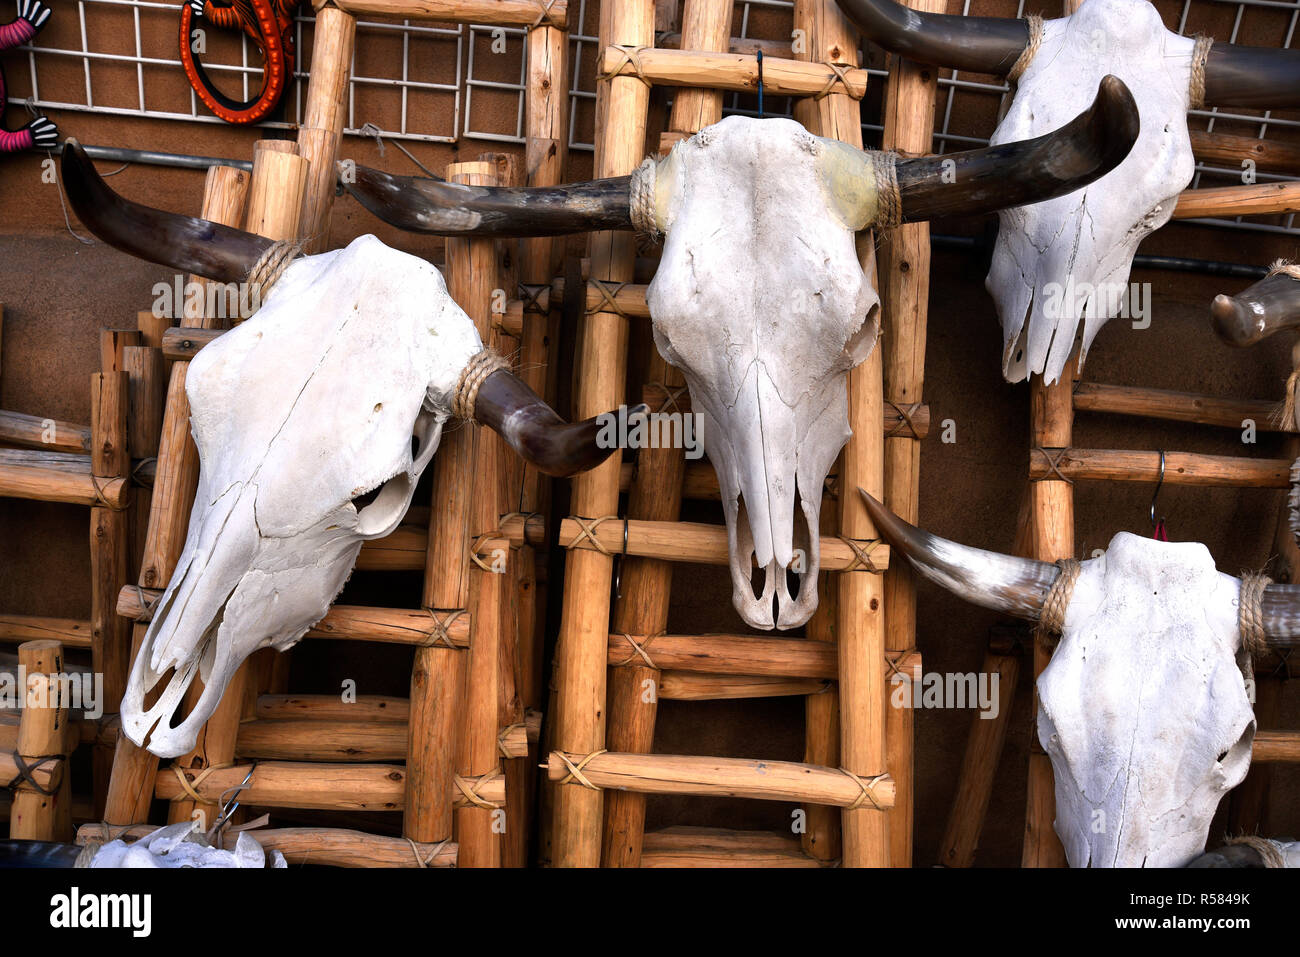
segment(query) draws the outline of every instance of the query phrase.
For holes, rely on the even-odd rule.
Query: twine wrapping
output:
[[[279,279],[295,259],[302,254],[304,242],[299,240],[280,240],[272,244],[259,258],[250,270],[246,281],[252,291],[256,293],[254,300],[259,307]],[[249,312],[240,318],[248,319],[254,312]]]
[[[1243,649],[1253,658],[1266,654],[1268,650],[1267,638],[1263,623],[1262,600],[1266,587],[1273,583],[1271,578],[1261,573],[1245,573],[1241,579],[1238,607],[1238,625]]]
[[[500,769],[495,769],[477,778],[466,778],[459,775],[454,775],[454,784],[467,801],[474,806],[485,809],[496,809],[502,805],[485,800],[479,795],[478,790],[501,776]]]
[[[1284,400],[1282,406],[1274,415],[1274,423],[1284,429],[1289,430],[1300,427],[1296,417],[1298,403],[1296,398],[1297,390],[1300,385],[1300,367],[1296,367],[1289,375],[1284,388]]]
[[[191,781],[186,776],[183,769],[177,764],[171,764],[170,769],[175,775],[183,791],[194,801],[212,803],[200,795],[197,788],[208,776],[217,771],[229,768],[234,766],[233,761],[211,765],[201,772]],[[179,797],[173,800],[184,800]]]
[[[663,237],[656,220],[656,197],[657,161],[652,157],[648,157],[631,173],[629,194],[630,218],[639,238],[652,243],[660,243]]]
[[[845,807],[849,810],[862,808],[868,805],[877,810],[886,810],[875,798],[874,789],[877,784],[889,776],[884,773],[876,775],[864,782],[861,777],[842,767],[839,771],[854,781],[860,787],[860,793],[851,804]]]
[[[1073,485],[1073,481],[1062,472],[1059,467],[1062,460],[1070,450],[1069,448],[1048,448],[1039,446],[1031,449],[1031,455],[1036,452],[1044,456],[1050,473],[1037,479],[1031,477],[1031,481],[1042,481],[1057,480]]]
[[[1300,280],[1300,265],[1283,258],[1280,258],[1275,260],[1270,264],[1265,278],[1268,278],[1279,273],[1285,274],[1294,279]]]
[[[1212,37],[1197,34],[1192,56],[1189,89],[1189,108],[1198,110],[1204,108],[1205,83],[1205,74],[1207,58],[1214,41]]]
[[[16,751],[11,751],[11,756],[15,763],[17,770],[16,776],[5,785],[5,790],[11,790],[24,783],[45,796],[51,796],[57,792],[58,787],[46,788],[37,782],[32,773],[47,763],[61,761],[63,756],[57,754],[37,757],[31,765],[27,764],[23,756]]]
[[[1044,601],[1039,620],[1038,634],[1043,638],[1060,635],[1063,631],[1067,608],[1081,568],[1080,562],[1073,559],[1063,559],[1056,563],[1060,571]]]
[[[604,80],[611,79],[617,76],[633,75],[648,88],[652,88],[652,83],[644,76],[640,58],[642,52],[650,48],[642,46],[620,45],[613,45],[607,48],[607,52],[613,51],[621,57],[611,70],[599,74],[597,79]],[[624,66],[631,66],[631,74],[624,73]]]
[[[882,151],[868,150],[866,154],[874,174],[876,193],[876,215],[871,225],[879,229],[889,229],[898,226],[902,220],[902,202],[898,184],[896,165],[899,155],[892,151]]]
[[[662,390],[665,394],[665,399],[656,411],[658,413],[664,413],[670,410],[684,413],[689,411],[678,405],[677,399],[685,394],[689,401],[689,390],[688,386],[673,387],[662,384],[657,384],[657,388]],[[649,399],[646,395],[643,399]]]
[[[882,572],[883,570],[875,564],[872,558],[872,553],[883,546],[881,540],[866,540],[860,541],[844,538],[843,541],[851,548],[854,554],[854,559],[842,570],[848,572],[860,570],[868,572]]]
[[[164,592],[159,592],[152,600],[148,600],[144,589],[138,585],[133,585],[137,598],[144,610],[142,614],[135,621],[142,622],[151,621],[157,605],[163,596]]]
[[[560,751],[553,752],[567,768],[568,772],[564,778],[557,783],[562,785],[576,782],[589,790],[602,790],[591,782],[581,773],[587,764],[595,758],[607,752],[607,749],[600,749],[586,755],[576,764],[569,759],[567,755]]]
[[[584,310],[588,315],[602,312],[615,314],[626,317],[624,310],[618,305],[616,298],[618,294],[627,283],[621,282],[606,282],[596,279],[591,279],[587,287],[593,289],[599,293],[601,301]],[[654,214],[652,208],[649,214],[652,220]],[[653,186],[651,192],[651,202],[653,202]]]
[[[821,91],[813,95],[814,101],[819,101],[834,92],[841,92],[855,100],[861,100],[864,94],[855,94],[848,81],[847,71],[855,67],[826,62],[824,65],[832,71],[825,85]],[[843,87],[837,91],[836,86]]]
[[[899,421],[884,434],[886,438],[898,436],[906,437],[915,439],[919,438],[918,431],[912,417],[923,408],[923,403],[917,402],[901,404],[885,400],[886,405],[891,407],[899,414]]]
[[[405,838],[409,843],[416,862],[416,867],[421,869],[429,867],[446,845],[450,842],[450,838],[446,839],[432,846],[427,857],[421,858],[420,847],[413,839]]]
[[[1226,845],[1245,845],[1256,851],[1262,859],[1264,868],[1277,868],[1282,869],[1287,867],[1286,861],[1280,849],[1278,842],[1252,835],[1242,835],[1225,839]]]
[[[491,349],[485,347],[469,359],[461,373],[456,384],[452,405],[452,414],[462,419],[472,420],[478,392],[484,381],[493,373],[502,369],[509,369],[509,362]]]
[[[1035,14],[1025,16],[1026,24],[1028,28],[1028,41],[1025,47],[1007,75],[1007,79],[1010,85],[1014,87],[1030,64],[1041,45],[1043,34],[1043,16]]]
[[[499,752],[506,758],[512,758],[513,756],[506,744],[507,739],[511,733],[519,729],[523,729],[526,736],[526,725],[521,722],[516,722],[502,728],[498,735],[497,739]]]
[[[655,639],[654,635],[646,637],[643,642],[638,643],[629,633],[620,633],[631,647],[627,657],[621,661],[617,662],[616,666],[624,666],[635,664],[639,657],[644,665],[652,669],[657,669],[658,667],[648,654],[647,649]]]
[[[100,483],[101,477],[97,476],[92,473],[90,476],[94,490],[98,507],[106,508],[111,511],[118,512],[126,511],[130,504],[130,499],[128,498],[126,504],[120,505],[113,505],[105,496],[103,487]],[[105,477],[105,480],[111,482],[117,480],[115,477]]]
[[[469,551],[469,556],[474,565],[486,572],[497,574],[504,574],[504,569],[495,567],[495,558],[491,561],[486,561],[480,556],[484,543],[497,538],[500,532],[486,534],[473,541]]]
[[[425,609],[431,620],[432,626],[428,633],[425,641],[420,644],[424,647],[442,645],[448,648],[455,648],[449,633],[450,626],[457,618],[466,613],[464,609],[459,609],[447,611],[444,617],[440,617],[439,613],[430,607]]]
[[[551,10],[556,0],[534,0],[539,8],[539,13],[528,29],[535,29],[551,19]]]
[[[573,521],[579,525],[580,531],[571,542],[563,546],[570,549],[581,547],[581,542],[585,539],[591,542],[593,548],[604,555],[609,556],[613,554],[600,543],[596,536],[596,531],[602,522],[612,520],[620,520],[618,515],[608,515],[593,519],[586,519],[576,516],[570,516]]]

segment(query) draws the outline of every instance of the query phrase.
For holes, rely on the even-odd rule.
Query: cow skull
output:
[[[855,232],[881,220],[884,209],[899,206],[898,220],[917,221],[952,212],[973,214],[1058,195],[1100,175],[1120,161],[1137,136],[1136,108],[1123,83],[1107,77],[1091,106],[1058,130],[1025,142],[940,157],[896,160],[812,135],[792,120],[730,117],[677,144],[666,159],[645,162],[635,177],[539,191],[460,187],[359,169],[350,190],[375,214],[401,227],[431,232],[497,234],[510,228],[504,209],[529,232],[573,230],[584,222],[575,197],[585,196],[587,223],[599,215],[601,226],[632,226],[631,193],[650,197],[653,210],[643,229],[666,236],[659,268],[647,294],[656,345],[665,359],[682,370],[704,422],[704,445],[717,472],[728,533],[734,605],[747,623],[756,628],[796,628],[816,609],[819,562],[819,513],[825,477],[849,435],[845,374],[870,353],[876,339],[878,299],[855,249]],[[764,577],[758,594],[752,584],[755,561]],[[793,596],[786,581],[797,571],[800,585]]]
[[[1181,866],[1201,852],[1220,797],[1245,778],[1256,726],[1244,679],[1250,665],[1238,627],[1240,580],[1217,572],[1210,553],[1202,544],[1161,542],[1120,532],[1101,556],[1081,563],[1065,610],[1063,633],[1049,665],[1038,678],[1038,737],[1053,763],[1056,797],[1056,829],[1072,866]],[[868,510],[883,535],[924,577],[977,604],[1036,620],[1060,570],[1051,564],[974,549],[932,536],[904,522],[867,495]],[[1300,633],[1300,597],[1293,586],[1269,585],[1262,600],[1264,627],[1271,643],[1290,644]]]
[[[1081,190],[1032,205],[1000,211],[1000,228],[986,285],[995,300],[1003,332],[1003,374],[1012,383],[1039,372],[1049,384],[1059,378],[1083,323],[1080,364],[1102,325],[1129,304],[1128,276],[1139,242],[1170,219],[1178,195],[1192,179],[1194,163],[1186,119],[1191,93],[1195,41],[1166,30],[1156,9],[1146,0],[1085,0],[1070,17],[1043,22],[1039,44],[1019,76],[1009,110],[992,137],[992,144],[1038,135],[1077,111],[1098,79],[1110,73],[1133,89],[1141,119],[1141,132],[1130,155],[1112,171]],[[1031,39],[1025,21],[936,15],[909,10],[890,0],[838,0],[847,15],[858,23],[864,34],[891,51],[929,63],[985,73],[1008,73],[1022,58]],[[1300,54],[1289,50],[1264,50],[1223,44],[1211,47],[1204,64],[1204,98],[1209,102],[1242,106],[1293,105],[1300,100]]]
[[[189,751],[241,662],[261,647],[285,650],[323,616],[348,577],[364,540],[386,536],[400,523],[452,410],[463,373],[484,349],[473,323],[450,297],[439,271],[424,261],[389,248],[372,236],[362,236],[344,249],[300,259],[289,267],[254,317],[206,346],[192,361],[185,381],[200,462],[200,477],[184,550],[135,658],[121,709],[122,726],[129,739],[164,758]],[[270,243],[261,237],[131,204],[109,191],[75,141],[64,153],[63,182],[79,218],[105,241],[182,270],[197,269],[218,280],[241,279]],[[612,450],[597,448],[598,420],[568,426],[507,370],[485,368],[472,413],[543,471],[566,475],[601,462]],[[183,698],[197,674],[205,687],[190,713],[176,723]],[[147,706],[146,695],[166,680],[157,702]]]

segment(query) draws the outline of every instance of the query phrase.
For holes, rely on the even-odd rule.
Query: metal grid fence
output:
[[[359,66],[354,59],[346,133],[366,135],[376,130],[368,114],[376,97],[398,95],[397,128],[377,130],[384,137],[431,142],[454,142],[461,136],[506,143],[523,143],[525,70],[523,29],[472,25],[438,25],[358,21],[359,51],[372,45],[400,43],[400,58],[384,55]],[[76,17],[80,42],[59,46],[47,41],[48,28],[25,50],[33,107],[217,124],[190,90],[188,110],[162,109],[150,94],[150,79],[163,69],[179,74],[180,60],[173,50],[180,8],[177,0],[76,0],[76,4],[57,4],[55,17]],[[599,0],[580,0],[571,6],[569,146],[572,150],[592,151]],[[984,100],[981,116],[995,103],[1000,116],[1009,90],[1005,82],[943,71],[933,148],[938,152],[986,145],[987,137],[959,131],[954,121]],[[1279,45],[1290,48],[1300,16],[1300,0],[1182,0],[1176,30],[1185,34],[1192,10],[1211,7],[1235,9],[1231,35],[1222,39],[1235,43],[1249,8],[1265,8],[1289,13]],[[792,0],[737,0],[740,38],[786,39],[792,33]],[[1228,122],[1239,135],[1244,126],[1260,139],[1300,131],[1300,119],[1214,109],[1191,112],[1191,124],[1212,133],[1217,123]],[[263,123],[268,127],[291,128],[303,117],[307,44],[314,18],[300,15],[294,24],[297,58],[292,84],[285,97],[285,120]],[[246,100],[262,74],[258,54],[247,37],[239,37],[237,62],[204,61],[214,77],[237,77]],[[132,18],[133,48],[113,52],[88,26],[88,11],[114,9]],[[135,102],[113,102],[96,93],[97,69],[110,64],[135,70]],[[1223,227],[1300,234],[1293,214],[1274,222],[1217,219],[1206,221]],[[84,89],[76,92],[67,84],[42,83],[42,75],[59,61],[80,62]],[[1241,171],[1198,163],[1192,186],[1240,182]],[[880,143],[879,105],[869,97],[863,104],[863,138],[868,145]],[[723,113],[757,115],[754,97],[735,93],[728,95]],[[790,116],[793,104],[789,97],[766,99],[765,116]],[[429,63],[454,61],[454,75],[439,82],[427,78]],[[475,100],[497,106],[498,129],[476,117]],[[151,54],[161,34],[170,42],[170,57]],[[1259,172],[1260,182],[1294,181],[1300,178]],[[499,117],[513,114],[513,128],[500,128]],[[872,77],[884,78],[885,70],[869,67]],[[1016,16],[1024,15],[1025,0],[1017,0]],[[753,19],[762,19],[762,27],[753,31]],[[970,0],[963,0],[962,13],[969,12]]]

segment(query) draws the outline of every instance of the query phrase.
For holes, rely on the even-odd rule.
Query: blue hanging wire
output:
[[[764,107],[763,68],[763,52],[761,48],[756,51],[758,75],[757,98],[758,96],[758,114],[759,118],[763,118],[764,114]]]

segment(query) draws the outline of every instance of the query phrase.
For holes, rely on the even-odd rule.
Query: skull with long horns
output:
[[[1037,135],[1081,108],[1093,83],[1106,74],[1119,77],[1134,91],[1141,119],[1141,134],[1127,159],[1095,182],[1037,205],[1003,210],[987,286],[996,303],[1004,339],[1003,374],[1012,383],[1039,372],[1048,384],[1059,378],[1083,324],[1080,364],[1101,327],[1132,304],[1128,277],[1139,242],[1171,218],[1177,197],[1192,179],[1194,164],[1186,113],[1207,104],[1246,107],[1280,107],[1300,104],[1300,51],[1243,47],[1182,37],[1166,29],[1148,0],[1085,0],[1071,16],[1050,20],[952,16],[913,11],[892,0],[837,0],[865,36],[890,51],[918,61],[978,73],[1010,75],[1015,91],[1008,111],[991,138],[994,144]]]
[[[1047,626],[1062,632],[1050,663],[1038,679],[1037,737],[1050,758],[1055,778],[1056,828],[1071,866],[1183,866],[1201,852],[1219,799],[1247,775],[1256,725],[1247,688],[1251,653],[1295,645],[1300,635],[1300,586],[1268,584],[1258,576],[1246,581],[1217,572],[1210,552],[1200,543],[1170,543],[1119,532],[1100,557],[1064,566],[990,552],[945,540],[908,524],[863,491],[869,513],[883,536],[924,578],[975,604],[1033,621],[1053,616]]]
[[[165,758],[188,752],[239,665],[259,647],[287,648],[323,617],[352,570],[363,541],[387,535],[399,524],[459,397],[461,414],[495,430],[517,452],[544,472],[563,476],[595,466],[613,451],[599,446],[599,419],[569,425],[485,349],[472,322],[450,297],[440,274],[432,265],[364,235],[342,250],[301,258],[290,265],[253,318],[212,342],[192,360],[185,382],[200,460],[199,484],[182,555],[137,653],[121,708],[123,730],[132,741]],[[72,206],[83,223],[102,240],[137,256],[222,282],[241,282],[272,244],[262,237],[199,219],[179,216],[131,203],[109,190],[75,140],[64,151],[62,180]],[[195,706],[176,724],[184,695],[197,674],[205,687]],[[170,674],[155,704],[146,705],[146,695]],[[478,391],[464,392],[471,378]]]
[[[871,352],[877,333],[878,296],[861,268],[854,233],[873,225],[917,221],[952,213],[971,215],[1047,199],[1076,189],[1120,163],[1139,133],[1134,99],[1122,82],[1109,76],[1099,84],[1094,102],[1061,128],[1030,140],[939,157],[901,159],[812,135],[792,120],[730,117],[679,143],[663,160],[647,160],[633,176],[549,189],[474,188],[359,169],[348,189],[379,218],[405,229],[445,234],[530,235],[634,227],[664,237],[663,255],[647,296],[659,353],[684,372],[695,408],[704,415],[704,445],[718,476],[727,528],[734,604],[744,621],[757,628],[794,628],[806,622],[816,608],[819,561],[819,515],[825,477],[849,435],[845,378]],[[789,577],[800,569],[798,589],[791,593]],[[762,588],[753,585],[755,563],[762,572]]]

